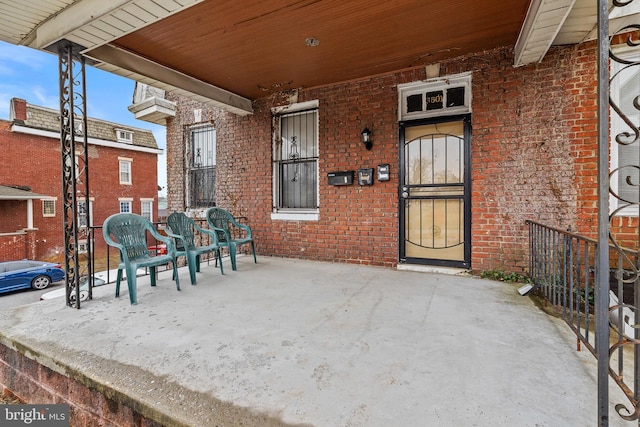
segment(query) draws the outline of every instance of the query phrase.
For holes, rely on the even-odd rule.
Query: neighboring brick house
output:
[[[441,61],[432,77],[430,67],[420,67],[322,87],[290,91],[254,101],[252,115],[237,116],[168,92],[166,99],[177,104],[176,117],[167,119],[168,210],[197,210],[214,204],[229,209],[234,215],[246,217],[253,230],[259,254],[393,267],[400,264],[464,267],[479,271],[494,269],[522,272],[528,269],[528,219],[596,238],[597,220],[597,110],[596,42],[576,45],[551,48],[541,63],[514,68],[513,48],[509,46]],[[613,223],[629,231],[637,226],[637,211]],[[461,147],[448,152],[436,146],[446,133]],[[330,178],[344,180],[343,171],[355,171],[353,185],[330,185]],[[198,170],[210,168],[214,184],[199,185]],[[371,130],[372,150],[363,145],[361,130]],[[372,185],[358,185],[359,170],[365,177],[373,173]],[[440,246],[442,256],[412,246]],[[437,176],[438,155],[450,158]],[[389,180],[385,180],[385,165],[389,165]],[[415,216],[419,216],[422,225],[416,225]],[[463,249],[453,248],[462,240]],[[448,214],[449,223],[439,217]]]
[[[32,194],[29,201],[10,196],[0,197],[0,261],[13,258],[63,259],[64,249],[60,135],[59,111],[29,104],[24,100],[15,98],[11,100],[9,121],[0,120],[0,146],[4,166],[0,172],[0,184],[10,188],[17,188]],[[88,123],[90,199],[88,209],[84,202],[79,203],[78,221],[81,226],[88,225],[100,226],[109,215],[122,211],[127,211],[143,215],[157,221],[158,204],[157,157],[161,152],[151,131],[97,119],[89,118]],[[94,250],[99,251],[105,248],[101,233],[97,232]],[[20,256],[20,242],[24,242],[24,248]],[[28,231],[31,239],[24,237]]]

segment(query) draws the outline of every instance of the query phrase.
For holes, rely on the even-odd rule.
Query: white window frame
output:
[[[90,227],[93,225],[93,206],[94,198],[92,197],[88,199],[88,204],[87,219],[86,224],[82,223],[80,211],[81,205],[85,203],[85,200],[81,199],[77,200],[77,210],[78,208],[77,217],[77,223],[79,228]]]
[[[118,157],[119,163],[119,167],[118,171],[120,184],[123,185],[132,185],[132,166],[133,160],[132,158]],[[128,171],[123,171],[123,167],[125,164]],[[128,176],[128,181],[126,175],[123,180],[123,173],[126,173]]]
[[[196,124],[188,128],[188,140],[185,141],[185,154],[187,174],[185,177],[185,192],[187,204],[187,208],[194,209],[205,207],[205,203],[197,203],[196,198],[196,185],[194,181],[194,175],[202,173],[206,174],[215,173],[217,158],[217,130],[212,123],[207,123],[203,124]],[[213,188],[213,201],[210,202],[215,206],[215,188]]]
[[[154,220],[153,215],[153,203],[154,199],[152,198],[141,198],[141,216],[145,217],[147,219],[151,222],[155,221]],[[145,214],[145,206],[148,206],[148,216],[146,215]]]
[[[56,206],[57,198],[50,198],[46,199],[42,199],[42,216],[46,218],[55,217],[56,215]],[[46,207],[49,203],[50,205],[48,206],[52,207],[52,213],[47,213],[46,211]]]
[[[133,213],[132,209],[132,205],[133,199],[131,198],[120,198],[118,199],[119,203],[119,213]],[[127,206],[127,208],[123,210],[123,206]]]
[[[123,143],[129,144],[133,144],[133,132],[129,130],[115,128],[116,135],[117,141]]]
[[[273,209],[271,215],[271,220],[298,221],[319,221],[320,193],[320,172],[319,168],[320,164],[319,160],[320,156],[319,135],[319,130],[316,135],[316,146],[318,153],[318,160],[316,160],[316,168],[318,176],[316,178],[317,187],[316,192],[317,197],[316,204],[319,208],[311,209],[302,209],[278,208],[279,174],[275,167],[273,167],[273,175],[272,179],[273,191]],[[272,108],[272,114],[274,117],[306,110],[316,109],[316,129],[319,129],[319,100],[310,101]],[[274,159],[276,150],[276,142],[275,138],[279,138],[281,135],[274,135],[274,140],[272,143],[272,148],[274,152]]]
[[[610,159],[609,170],[611,171],[619,166],[619,144],[615,141],[616,135],[625,130],[629,130],[620,117],[610,107]],[[639,60],[637,50],[624,46],[615,52],[621,58],[626,59]],[[639,217],[639,205],[632,205],[624,208],[617,212],[616,216],[627,217]],[[619,101],[619,90],[620,79],[613,78],[609,90],[611,99],[617,104]],[[620,207],[620,200],[610,193],[609,196],[609,213],[611,214]],[[620,69],[616,67],[624,68],[627,64],[620,64],[615,61],[611,61],[611,68],[610,73],[612,77]],[[618,179],[617,174],[612,177],[609,184],[612,191],[618,193]]]
[[[86,239],[82,239],[78,240],[78,253],[82,254],[87,252],[89,245],[88,240]],[[91,246],[93,250],[93,245],[91,245]]]
[[[398,117],[399,121],[411,120],[424,118],[466,114],[470,113],[472,109],[472,76],[471,72],[463,73],[430,79],[425,81],[414,82],[398,85]],[[443,91],[445,98],[447,89],[459,88],[457,87],[465,87],[464,100],[464,105],[452,107],[446,107],[446,99],[443,98],[443,108],[431,110],[426,110],[425,100],[427,99],[423,98],[423,106],[422,111],[407,112],[407,98],[412,95],[424,95],[428,92]]]

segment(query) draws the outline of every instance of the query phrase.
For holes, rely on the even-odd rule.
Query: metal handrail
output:
[[[529,228],[529,275],[535,287],[576,334],[578,351],[582,343],[598,359],[597,349],[595,298],[599,274],[606,274],[610,287],[608,322],[612,330],[607,354],[601,356],[609,359],[609,375],[625,394],[632,406],[632,410],[621,404],[616,405],[617,412],[625,419],[636,419],[640,413],[638,395],[640,388],[640,330],[637,326],[640,322],[640,296],[639,255],[636,251],[613,244],[609,244],[610,269],[605,272],[597,272],[598,241],[593,239],[533,221],[526,221]],[[609,387],[599,383],[597,387]]]

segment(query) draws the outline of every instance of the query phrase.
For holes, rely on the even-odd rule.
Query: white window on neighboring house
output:
[[[133,132],[128,130],[118,129],[116,129],[116,131],[117,141],[120,142],[130,144],[134,143],[133,142]]]
[[[637,138],[636,132],[640,127],[640,108],[634,104],[640,95],[640,55],[636,52],[627,54],[623,51],[617,55],[627,61],[634,61],[636,65],[624,64],[611,60],[611,71],[610,98],[620,111],[621,115],[610,107],[611,134],[610,139],[610,166],[611,174],[610,184],[611,190],[618,196],[610,195],[610,212],[622,208],[616,215],[631,216],[638,216],[640,175],[638,167],[640,167],[640,142]]]
[[[151,222],[153,222],[153,199],[141,199],[141,216],[142,216],[147,219]]]
[[[128,185],[132,185],[132,159],[128,158],[119,157],[119,176],[120,184]]]
[[[42,213],[43,217],[55,217],[56,213],[56,205],[55,207],[56,199],[54,198],[52,199],[46,199],[42,200]]]
[[[86,239],[81,239],[79,240],[78,241],[78,253],[87,253],[89,245],[88,240]]]
[[[88,204],[86,199],[84,200],[77,200],[77,210],[78,212],[77,219],[78,228],[89,227],[93,225],[92,216],[93,200],[89,199]]]
[[[120,213],[132,213],[132,199],[119,199],[119,200],[120,210],[119,208]]]
[[[273,157],[274,161],[273,170],[274,218],[281,219],[305,219],[316,220],[319,202],[318,197],[319,175],[318,166],[318,116],[317,103],[312,102],[299,105],[297,109],[295,104],[282,112],[276,109],[274,116],[274,128]]]

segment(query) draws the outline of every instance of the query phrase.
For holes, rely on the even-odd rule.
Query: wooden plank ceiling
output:
[[[314,87],[407,68],[423,66],[443,59],[502,46],[514,46],[527,11],[529,0],[392,0],[382,1],[360,0],[207,0],[114,40],[110,44],[189,76],[249,99],[256,99],[281,90]],[[309,40],[317,40],[317,46],[308,46]]]

